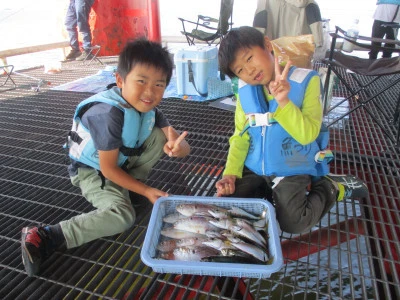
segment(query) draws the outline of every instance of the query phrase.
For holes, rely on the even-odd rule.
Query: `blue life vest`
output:
[[[101,102],[115,106],[124,112],[124,123],[122,129],[122,141],[123,145],[120,149],[118,160],[118,165],[122,166],[129,156],[140,155],[141,151],[141,146],[151,133],[155,123],[155,114],[154,110],[146,113],[140,113],[126,102],[121,95],[118,86],[95,95],[81,102],[77,107],[74,115],[72,128],[69,134],[67,145],[69,149],[69,156],[76,161],[78,161],[94,168],[100,170],[98,151],[95,149],[93,140],[88,129],[81,123],[82,109],[86,106],[92,103]]]
[[[378,0],[376,4],[377,5],[383,4],[387,4],[400,5],[400,0]]]
[[[321,176],[329,174],[328,159],[321,159],[321,151],[326,148],[329,140],[329,134],[326,126],[322,125],[320,133],[315,142],[306,145],[302,145],[289,135],[281,125],[272,119],[271,125],[249,127],[248,131],[250,136],[250,145],[245,164],[249,169],[259,175],[291,176],[293,175],[308,174],[314,176]],[[265,99],[263,86],[252,86],[239,82],[244,86],[239,86],[239,98],[244,111],[246,115],[271,113],[275,112],[278,107],[278,105],[275,99],[269,101]],[[317,72],[310,70],[292,67],[289,72],[288,78],[291,88],[288,97],[295,105],[301,108],[303,102],[306,89],[311,77],[318,76]]]

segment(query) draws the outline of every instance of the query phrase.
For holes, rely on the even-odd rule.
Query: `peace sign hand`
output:
[[[290,85],[287,79],[290,67],[291,67],[292,63],[290,60],[287,63],[282,72],[277,57],[275,57],[275,76],[274,80],[270,82],[268,87],[270,92],[274,97],[278,103],[279,106],[283,107],[289,102],[288,95],[288,94],[290,90]]]
[[[179,135],[177,131],[170,126],[166,128],[162,128],[167,138],[167,141],[163,149],[166,154],[171,157],[183,157],[189,154],[190,150],[190,145],[186,142],[185,138],[188,134],[187,130],[183,132]]]

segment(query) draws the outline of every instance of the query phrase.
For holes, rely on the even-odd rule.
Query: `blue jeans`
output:
[[[95,0],[70,0],[70,3],[67,12],[65,20],[65,26],[70,38],[70,45],[73,50],[79,50],[78,34],[78,30],[82,34],[83,40],[83,49],[87,50],[91,48],[91,40],[92,38],[90,28],[88,21],[90,10]]]

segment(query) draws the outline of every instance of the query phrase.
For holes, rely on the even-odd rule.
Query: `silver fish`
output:
[[[238,217],[234,217],[228,212],[230,211],[222,212],[221,212],[216,209],[211,209],[213,210],[209,210],[210,215],[214,216],[213,217],[221,220],[226,219],[235,219]],[[249,220],[241,218],[241,219],[246,221],[254,227],[260,230],[265,230],[266,226],[266,218],[262,218],[255,220],[256,219]],[[224,224],[222,220],[221,224]],[[221,225],[224,226],[226,225]]]
[[[242,226],[235,225],[230,228],[230,229],[233,234],[248,240],[260,246],[261,247],[265,248],[266,244],[264,244],[262,240],[261,240],[256,236],[254,235],[254,231],[247,228],[242,227]]]
[[[163,222],[167,223],[172,224],[179,220],[180,219],[186,218],[187,217],[177,212],[175,213],[169,214],[163,217]]]
[[[262,217],[258,216],[255,216],[242,209],[238,207],[232,207],[229,211],[228,209],[229,214],[234,217],[247,218],[247,219],[258,220]]]
[[[160,251],[163,252],[173,251],[177,246],[177,240],[175,239],[171,239],[163,241],[162,241],[158,244],[156,248]]]
[[[253,227],[261,230],[265,230],[266,222],[266,218],[264,218],[257,220],[249,220],[244,218],[234,217],[233,218],[236,223],[238,222],[236,221],[245,222],[251,226],[253,226]]]
[[[225,238],[232,242],[236,242],[240,241],[248,243],[257,245],[263,248],[263,249],[267,249],[266,248],[261,242],[259,243],[258,243],[246,237],[244,233],[240,233],[240,234],[236,232],[228,230],[226,230],[222,233]]]
[[[226,240],[222,240],[217,238],[210,238],[204,242],[202,243],[207,246],[208,246],[217,250],[228,249],[234,249],[236,248],[232,246],[230,241]]]
[[[236,243],[232,242],[231,244],[238,249],[243,251],[247,253],[264,262],[267,262],[268,260],[268,256],[266,252],[262,249],[261,248],[251,244],[242,242]]]
[[[176,206],[176,210],[180,213],[186,216],[192,216],[196,214],[198,215],[200,214],[206,216],[211,216],[208,211],[209,210],[217,208],[215,205],[198,203],[187,203],[185,204],[180,204]]]
[[[260,230],[266,230],[267,228],[267,222],[266,218],[262,218],[256,221],[251,222],[251,224],[255,229]]]
[[[205,232],[205,235],[209,238],[218,238],[224,240],[226,240],[226,237],[218,230],[209,230]]]
[[[208,240],[207,239],[206,237],[193,237],[191,238],[187,238],[176,240],[176,247],[185,247],[189,246],[193,247],[198,246],[203,246],[203,242]]]
[[[241,219],[233,218],[226,218],[228,219],[210,220],[209,222],[214,225],[220,228],[229,230],[233,233],[237,235],[242,236],[257,243],[258,244],[264,247],[267,243],[260,233],[251,226],[249,222]]]
[[[229,240],[230,242],[234,242],[236,243],[241,242],[245,242],[245,241],[241,239],[238,235],[235,235],[232,233],[228,234],[225,234],[225,238],[226,236],[228,241]]]
[[[217,230],[218,228],[208,221],[213,220],[209,217],[197,216],[192,216],[184,219],[181,219],[177,221],[173,224],[174,228],[177,229],[183,230],[196,233],[204,234],[209,230]]]
[[[245,229],[247,231],[251,233],[250,239],[255,239],[256,242],[261,242],[264,246],[268,243],[267,242],[263,236],[253,227],[247,222],[245,220],[241,219],[236,219],[236,224],[241,227]],[[246,233],[247,235],[247,232]]]
[[[161,235],[171,238],[176,239],[190,238],[197,237],[203,237],[205,236],[197,233],[190,232],[183,230],[176,229],[172,227],[169,227],[162,230],[161,231]]]
[[[213,219],[209,221],[212,224],[219,228],[224,229],[228,229],[232,226],[234,225],[233,219],[227,218],[223,219]]]
[[[242,209],[238,207],[232,207],[232,208],[228,210],[217,207],[217,208],[209,210],[208,212],[215,218],[221,219],[224,218],[236,217],[243,218],[255,221],[258,220],[265,219],[266,210],[265,212],[264,210],[261,216],[257,216],[253,215]]]
[[[218,251],[212,248],[208,247],[197,247],[193,248],[185,247],[180,247],[175,249],[171,252],[165,253],[164,256],[162,252],[161,256],[162,258],[167,259],[172,259],[182,261],[200,261],[202,258],[211,256],[219,254],[218,253]]]
[[[214,218],[221,219],[229,218],[231,216],[228,210],[219,208],[220,207],[218,207],[208,210],[208,213],[214,217]]]
[[[238,248],[234,247],[236,249],[227,249],[229,248],[221,249],[220,251],[223,256],[233,256],[237,257],[238,256],[249,257],[253,257],[253,256],[247,253],[237,249]]]

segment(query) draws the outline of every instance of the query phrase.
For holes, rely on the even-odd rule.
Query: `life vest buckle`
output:
[[[259,113],[255,113],[249,114],[247,115],[250,127],[269,126],[273,125],[272,124],[271,119],[272,121],[272,113],[268,112],[263,114]]]

